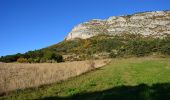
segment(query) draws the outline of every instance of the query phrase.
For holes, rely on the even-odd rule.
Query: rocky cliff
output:
[[[70,32],[66,38],[66,40],[70,40],[78,38],[84,39],[89,38],[95,36],[99,34],[118,35],[120,35],[124,33],[133,34],[141,34],[147,36],[147,35],[160,36],[167,34],[170,34],[170,11],[156,11],[152,12],[149,12],[139,13],[131,15],[123,16],[114,16],[104,20],[96,19],[94,19],[88,22],[82,23],[78,25]]]

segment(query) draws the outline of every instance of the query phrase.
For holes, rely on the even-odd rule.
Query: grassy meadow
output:
[[[49,84],[56,82],[59,82],[67,79],[71,77],[77,76],[81,74],[89,71],[103,66],[109,62],[109,59],[104,59],[106,60],[84,61],[79,61],[60,63],[37,63],[33,64],[23,63],[0,63],[0,94],[8,94],[8,92],[15,90],[23,89],[32,87],[37,88],[42,85]]]
[[[58,100],[170,100],[170,58],[160,58],[148,57],[145,57],[141,58],[121,58],[113,59],[111,63],[103,67],[98,69],[70,79],[60,83],[55,83],[51,85],[45,86],[38,88],[22,90],[19,90],[1,97],[0,99],[18,100],[29,99],[36,99],[47,100],[51,99]],[[73,67],[75,66],[70,66]]]

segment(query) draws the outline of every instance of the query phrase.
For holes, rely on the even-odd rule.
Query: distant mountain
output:
[[[84,39],[89,38],[95,36],[99,34],[116,35],[125,34],[123,33],[130,34],[141,34],[146,36],[149,35],[155,36],[159,36],[159,37],[166,34],[170,34],[170,11],[155,11],[153,12],[147,12],[132,14],[134,15],[118,16],[119,17],[114,16],[104,20],[96,19],[90,20],[92,21],[82,23],[78,25],[70,32],[66,38],[66,40],[72,40],[77,38]]]

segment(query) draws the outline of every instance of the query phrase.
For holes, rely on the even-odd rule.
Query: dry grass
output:
[[[10,91],[27,88],[34,87],[38,87],[38,86],[52,83],[57,82],[68,79],[68,78],[76,76],[89,71],[103,66],[109,62],[109,60],[98,60],[94,61],[78,61],[74,62],[58,63],[52,63],[34,64],[26,64],[8,63],[0,63],[0,94],[4,93],[8,93]]]

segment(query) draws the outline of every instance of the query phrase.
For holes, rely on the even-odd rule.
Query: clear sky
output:
[[[0,56],[18,53],[23,53],[27,51],[32,50],[43,48],[59,42],[63,40],[75,25],[95,18],[99,19],[103,19],[107,18],[111,16],[115,16],[131,14],[138,12],[152,11],[163,10],[170,10],[170,0],[0,0]]]

